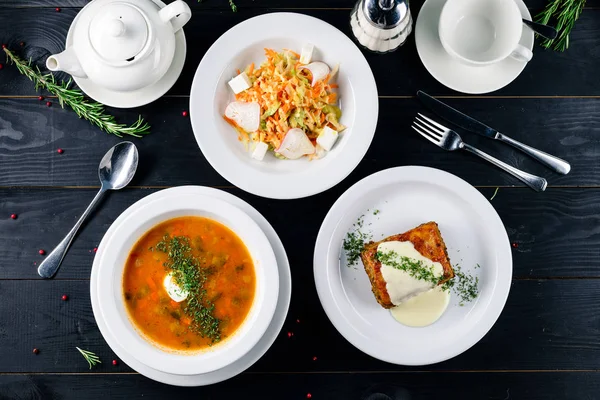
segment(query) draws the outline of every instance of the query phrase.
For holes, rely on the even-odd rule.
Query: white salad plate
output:
[[[199,386],[213,384],[230,378],[244,371],[257,361],[270,347],[281,330],[286,317],[291,295],[291,277],[287,257],[282,244],[276,233],[266,219],[246,202],[228,193],[205,187],[186,186],[165,190],[155,193],[144,198],[128,209],[111,225],[98,249],[92,270],[90,287],[93,312],[99,328],[106,341],[118,357],[136,371],[156,381],[179,386]],[[138,211],[158,201],[171,201],[191,195],[209,197],[225,202],[247,214],[262,230],[271,244],[277,261],[279,294],[275,300],[273,317],[265,332],[248,352],[236,361],[222,368],[206,373],[190,375],[168,373],[149,366],[132,354],[132,350],[128,344],[124,344],[122,334],[113,332],[113,326],[109,326],[109,318],[104,314],[105,296],[101,296],[100,265],[110,246],[110,242],[116,237],[116,233],[123,228],[123,223]]]
[[[316,18],[294,13],[272,13],[249,19],[235,26],[220,37],[205,54],[196,72],[191,89],[190,114],[193,131],[202,153],[217,172],[233,184],[246,191],[264,197],[282,199],[300,198],[319,193],[335,185],[348,176],[363,158],[374,136],[378,114],[378,100],[376,84],[370,68],[362,53],[350,39],[336,28]],[[238,139],[238,133],[222,117],[229,102],[235,98],[227,82],[252,62],[259,66],[265,59],[264,48],[271,48],[276,50],[291,49],[299,52],[308,42],[316,46],[312,61],[322,61],[333,67],[339,63],[339,73],[336,80],[342,113],[341,123],[347,126],[332,149],[324,158],[310,161],[305,158],[297,160],[282,160],[268,153],[262,162],[252,159],[250,153]]]
[[[491,328],[501,313],[508,296],[512,277],[512,257],[507,233],[497,213],[487,199],[465,181],[446,172],[430,168],[410,166],[388,169],[374,174],[356,183],[339,198],[326,216],[318,234],[314,256],[314,273],[317,290],[323,308],[335,327],[349,342],[362,351],[380,360],[401,365],[425,365],[440,362],[461,354],[479,341]],[[343,242],[348,232],[356,229],[355,223],[362,217],[363,221],[362,233],[373,234],[373,241],[404,232],[428,221],[437,222],[448,249],[450,261],[455,267],[459,265],[462,271],[479,279],[479,296],[473,301],[460,306],[456,293],[452,292],[448,308],[438,321],[426,327],[416,328],[402,325],[393,318],[390,312],[378,304],[371,290],[371,284],[360,260],[353,266],[349,266],[343,247]]]
[[[172,63],[163,77],[153,84],[140,89],[126,92],[112,90],[98,85],[89,79],[72,76],[72,78],[79,88],[89,97],[105,105],[118,108],[132,108],[142,106],[151,103],[164,95],[175,83],[181,74],[184,64],[186,56],[186,39],[182,28],[175,33],[175,51]],[[66,48],[72,47],[73,41],[73,32],[79,13],[75,18],[67,34],[66,43]],[[160,0],[151,0],[162,8],[166,6],[164,2]]]
[[[438,27],[441,12],[446,0],[427,0],[423,5],[418,15],[415,30],[415,38],[417,50],[420,58],[428,72],[438,81],[447,87],[463,93],[478,94],[493,92],[507,85],[517,78],[528,63],[509,57],[497,63],[485,66],[471,66],[461,62],[446,52],[439,37]],[[531,29],[523,26],[523,32],[519,43],[532,51],[534,43],[534,35]],[[514,0],[518,6],[524,19],[531,20],[531,15],[522,0]]]

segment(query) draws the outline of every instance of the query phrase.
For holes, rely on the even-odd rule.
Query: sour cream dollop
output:
[[[178,302],[182,302],[187,298],[189,293],[180,287],[176,282],[174,278],[172,273],[170,273],[164,278],[163,284],[167,293],[173,301]]]

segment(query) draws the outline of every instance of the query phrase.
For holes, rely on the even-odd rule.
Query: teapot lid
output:
[[[103,59],[112,64],[121,64],[134,61],[135,57],[140,54],[148,42],[151,33],[149,23],[142,10],[130,3],[116,1],[107,4],[97,10],[90,23],[88,32],[90,43],[97,54]]]

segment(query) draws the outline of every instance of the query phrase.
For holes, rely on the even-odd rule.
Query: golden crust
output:
[[[402,234],[394,235],[377,242],[371,242],[367,244],[361,253],[361,258],[366,272],[369,277],[372,287],[373,293],[378,303],[383,307],[387,309],[394,307],[386,288],[386,283],[381,273],[381,265],[376,256],[377,248],[380,243],[392,241],[410,241],[418,252],[425,257],[435,262],[439,262],[443,266],[444,274],[440,284],[444,283],[454,277],[454,272],[447,253],[447,249],[436,222],[427,222]]]

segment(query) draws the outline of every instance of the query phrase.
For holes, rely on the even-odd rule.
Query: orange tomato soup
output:
[[[253,303],[256,285],[255,271],[251,257],[246,247],[236,234],[223,225],[210,219],[199,217],[181,217],[166,221],[152,228],[135,244],[128,257],[124,271],[123,282],[123,295],[130,318],[147,339],[162,347],[174,350],[199,350],[214,344],[215,340],[201,334],[187,303],[192,297],[191,293],[183,302],[176,302],[171,299],[163,284],[165,277],[174,270],[169,265],[169,255],[157,249],[157,244],[167,241],[166,235],[171,238],[185,237],[191,249],[191,254],[198,262],[198,269],[204,271],[206,277],[200,287],[203,292],[202,296],[214,307],[212,314],[217,318],[221,341],[232,335],[244,321]]]

